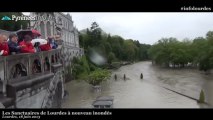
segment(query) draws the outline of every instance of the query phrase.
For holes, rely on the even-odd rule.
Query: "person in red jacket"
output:
[[[9,48],[7,42],[7,36],[0,34],[0,56],[5,56],[9,55]]]
[[[42,51],[46,51],[51,50],[51,47],[49,43],[42,45],[40,45],[41,52]]]
[[[52,49],[49,41],[49,37],[48,36],[47,43],[47,44],[40,45],[41,52],[42,51],[47,51]]]
[[[21,53],[35,53],[35,50],[33,44],[31,42],[32,39],[31,36],[27,35],[26,34],[23,41],[18,44],[21,46],[26,46],[21,48]]]

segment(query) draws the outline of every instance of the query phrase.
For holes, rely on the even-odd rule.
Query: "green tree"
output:
[[[126,40],[120,36],[116,35],[111,36],[110,34],[101,34],[104,33],[100,27],[99,26],[97,22],[93,22],[91,25],[91,27],[84,30],[80,33],[80,41],[81,46],[84,46],[85,50],[85,52],[89,57],[91,53],[91,51],[95,51],[106,58],[107,58],[108,63],[112,63],[114,61],[118,62],[121,61],[131,61],[142,60],[146,60],[150,58],[148,53],[148,49],[150,49],[151,45],[141,44],[139,41],[130,39]],[[103,66],[98,66],[101,67],[105,67]]]
[[[121,60],[122,59],[124,54],[123,49],[123,43],[124,39],[122,37],[115,35],[117,36],[112,36],[110,41],[109,39],[109,41],[110,43],[112,48],[112,52],[114,53],[117,58]]]
[[[206,71],[208,73],[209,70],[213,68],[213,31],[209,31],[206,35],[206,38],[200,37],[195,38],[193,41],[188,39],[185,39],[182,41],[181,42],[174,38],[163,38],[153,45],[152,46],[148,51],[149,55],[153,61],[155,61],[156,64],[163,65],[161,64],[167,65],[172,63],[174,65],[180,65],[184,67],[186,64],[191,63],[195,66],[199,65],[199,69],[202,70]]]
[[[99,85],[100,85],[101,82],[106,80],[110,77],[111,73],[109,71],[100,69],[96,69],[96,70],[92,72],[89,74],[87,82],[92,85],[94,86]]]
[[[170,63],[175,64],[173,65],[180,64],[183,66],[189,62],[193,61],[192,60],[192,57],[191,52],[189,48],[191,46],[191,42],[190,42],[186,40],[182,42],[180,42],[175,38],[162,38],[162,39],[157,42],[157,43],[153,45],[149,51],[149,53],[153,61],[154,60],[157,64],[169,66]]]
[[[109,54],[111,51],[112,53],[112,48],[109,42],[105,42],[104,46],[105,46],[106,53]]]
[[[115,62],[116,58],[114,54],[115,53],[110,52],[108,56],[108,63],[111,64],[114,60]]]
[[[72,67],[71,65],[72,69],[72,76],[76,79],[80,78],[85,79],[85,78],[90,72],[90,67],[87,59],[86,56],[83,56],[79,59],[75,57],[73,58],[72,63]]]
[[[148,51],[151,47],[151,45],[145,44],[140,44],[139,51],[139,56],[138,54],[139,60],[149,60],[150,58],[149,53],[148,55]]]
[[[171,53],[171,47],[172,49],[171,45],[177,41],[175,38],[163,38],[161,39],[156,43],[153,45],[149,52],[149,53],[152,58],[157,64],[164,65],[168,66],[170,61],[171,55],[170,57]]]
[[[201,103],[205,103],[205,95],[203,90],[201,90],[200,95],[198,102]]]
[[[195,41],[198,43],[196,44],[197,46],[201,45],[203,45],[198,48],[200,48],[198,54],[198,60],[197,60],[199,64],[199,69],[202,70],[203,70],[208,73],[209,70],[213,68],[213,31],[208,31],[210,32],[207,32],[206,36],[206,40],[201,41],[203,40],[201,40],[197,41],[199,40]]]
[[[89,45],[92,46],[96,46],[100,45],[102,39],[101,34],[101,29],[100,29],[98,24],[95,22],[94,21],[91,25],[89,32],[88,30],[87,32],[89,36]]]

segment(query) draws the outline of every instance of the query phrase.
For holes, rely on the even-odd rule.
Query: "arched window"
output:
[[[44,23],[45,22],[41,21],[40,26],[41,30],[42,38],[45,38],[45,32]]]
[[[45,57],[44,64],[44,71],[49,71],[50,69],[50,63],[48,57]]]
[[[53,54],[51,57],[51,63],[55,63],[55,59]]]
[[[58,19],[58,24],[62,24],[62,20],[59,16]]]
[[[51,26],[49,21],[48,21],[46,26],[47,32],[47,36],[51,36]]]
[[[32,68],[32,72],[33,74],[37,73],[41,73],[42,72],[41,69],[41,62],[37,59],[36,58],[33,62]]]
[[[19,64],[14,65],[11,70],[10,79],[17,78],[24,76],[27,76],[27,70],[25,66],[21,63],[17,63]]]
[[[56,63],[58,62],[58,58],[56,53],[55,55],[55,59]]]

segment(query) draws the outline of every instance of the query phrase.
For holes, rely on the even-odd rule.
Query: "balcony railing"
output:
[[[7,83],[11,83],[26,79],[27,79],[30,77],[36,76],[44,74],[53,72],[53,71],[51,67],[52,65],[62,63],[61,54],[61,49],[53,49],[49,51],[45,51],[31,54],[29,53],[24,53],[13,55],[5,56],[1,56],[0,59],[0,77],[2,82]]]

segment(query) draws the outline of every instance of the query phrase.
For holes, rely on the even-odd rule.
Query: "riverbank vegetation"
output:
[[[192,40],[186,39],[180,41],[175,38],[163,38],[153,45],[152,46],[147,44],[141,44],[138,40],[126,39],[122,38],[121,36],[115,35],[106,34],[99,26],[96,22],[93,22],[90,28],[88,28],[80,32],[79,40],[80,42],[80,46],[85,50],[85,55],[79,59],[74,58],[72,64],[72,76],[76,79],[84,79],[88,82],[96,85],[95,79],[98,81],[100,80],[99,78],[103,79],[102,72],[107,69],[112,68],[118,68],[122,65],[126,65],[135,61],[150,60],[150,59],[156,64],[168,67],[177,67],[179,68],[188,66],[193,67],[199,67],[200,70],[204,70],[206,72],[213,68],[213,31],[209,31],[206,35],[206,37],[198,37]],[[103,77],[108,79],[108,74]]]
[[[93,50],[94,50],[100,54],[106,60],[106,64],[110,64],[114,62],[128,61],[131,62],[135,61],[148,60],[149,58],[148,54],[148,50],[151,46],[152,45],[145,44],[141,44],[138,40],[126,39],[122,38],[121,36],[115,35],[111,36],[110,34],[106,34],[99,26],[96,22],[93,22],[90,28],[88,28],[82,32],[80,34],[80,38],[79,36],[80,41],[80,45],[83,49],[84,48],[86,54],[88,54]]]
[[[175,38],[163,38],[160,40],[150,48],[149,53],[150,56],[154,63],[158,64],[159,65],[163,65],[169,67],[169,66],[176,67],[176,66],[181,67],[190,66],[195,67],[199,67],[200,70],[204,70],[206,72],[213,68],[213,31],[209,31],[204,39],[203,37],[198,37],[193,40],[190,40],[186,39],[182,41],[179,41]]]
[[[73,59],[71,67],[72,69],[72,77],[75,79],[85,80],[85,81],[94,86],[99,85],[100,85],[101,82],[106,80],[110,77],[111,73],[109,70],[95,66],[92,62],[89,62],[85,55],[80,58],[79,59],[75,57]]]
[[[78,59],[79,58],[73,58],[72,65],[71,64],[72,72],[71,71],[72,75],[75,79],[83,79],[87,81],[89,83],[93,85],[98,85],[103,80],[107,79],[110,75],[109,68],[118,68],[122,65],[125,65],[135,61],[148,60],[150,59],[148,55],[148,50],[151,46],[152,45],[138,43],[140,41],[129,39],[126,40],[120,36],[116,35],[111,36],[110,34],[106,34],[99,26],[96,22],[92,22],[91,27],[85,30],[81,31],[80,34],[79,39],[80,47],[84,48],[85,55],[82,57]]]
[[[102,69],[98,68],[100,69],[96,69],[96,70],[91,72],[88,77],[87,82],[92,85],[94,86],[99,85],[100,85],[101,82],[105,80],[109,79],[109,78],[111,74],[108,70]]]

